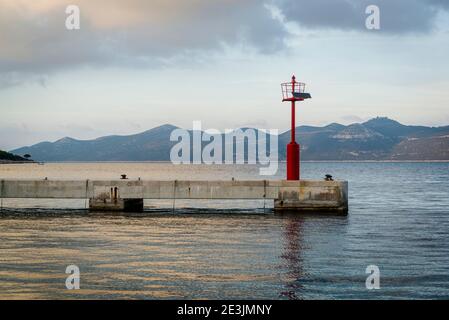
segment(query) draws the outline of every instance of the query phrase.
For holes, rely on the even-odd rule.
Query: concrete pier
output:
[[[332,213],[336,213],[347,214],[348,210],[348,185],[347,181],[317,181],[304,180],[300,181],[282,181],[278,191],[278,196],[274,200],[274,207],[276,211],[281,212],[294,211]]]
[[[339,214],[348,214],[348,181],[315,181],[305,180],[297,181],[275,180],[219,181],[176,181],[132,180],[86,180],[82,181],[44,180],[1,180],[0,189],[0,198],[39,198],[62,199],[89,199],[90,209],[94,211],[143,211],[143,199],[265,199],[274,200],[274,207],[276,212],[333,212]]]

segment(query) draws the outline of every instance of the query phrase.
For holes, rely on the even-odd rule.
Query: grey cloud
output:
[[[396,34],[415,32],[424,33],[428,32],[432,29],[435,17],[439,10],[444,10],[449,8],[449,1],[445,0],[312,0],[280,0],[275,2],[284,15],[287,21],[293,21],[306,28],[325,28],[347,30],[367,31],[365,27],[365,20],[367,16],[365,12],[368,5],[378,5],[381,15],[381,33]]]
[[[126,1],[98,0],[77,0],[81,10],[81,30],[69,31],[65,29],[65,7],[73,2],[68,0],[41,2],[31,1],[29,7],[16,5],[16,0],[0,0],[0,88],[21,83],[21,78],[40,79],[50,72],[84,65],[98,67],[112,65],[137,67],[144,66],[159,66],[174,57],[182,57],[179,61],[194,60],[195,55],[220,50],[223,44],[230,46],[244,44],[263,53],[273,53],[283,49],[284,40],[288,35],[287,28],[277,19],[273,19],[269,10],[265,7],[266,3],[278,7],[287,21],[293,21],[306,28],[323,28],[365,31],[365,7],[370,4],[378,4],[381,10],[382,33],[426,32],[431,30],[437,11],[449,9],[449,1],[437,0],[231,0],[224,1],[212,0],[130,0]]]
[[[427,1],[429,4],[434,5],[438,7],[441,7],[449,9],[449,1],[445,0],[424,0]]]
[[[0,72],[5,80],[5,73],[18,72],[49,72],[76,65],[148,65],[157,64],[164,59],[197,51],[218,49],[223,44],[233,45],[241,43],[252,47],[262,52],[272,52],[282,47],[282,38],[285,31],[281,23],[272,17],[270,11],[263,6],[263,2],[258,0],[240,1],[217,1],[201,0],[193,1],[187,6],[185,1],[153,1],[133,0],[125,2],[99,1],[92,5],[90,1],[80,1],[81,19],[81,30],[69,31],[65,29],[65,6],[72,2],[62,3],[40,14],[32,15],[22,14],[16,10],[4,10],[0,10]],[[128,10],[129,16],[125,24],[115,21],[113,16],[108,18],[108,7],[111,3],[115,5],[114,10]],[[95,16],[97,12],[102,14],[101,22],[96,21]]]
[[[24,83],[25,82],[37,84],[45,88],[47,87],[47,76],[39,74],[33,73],[27,75],[24,80],[23,73],[19,72],[0,72],[0,88],[4,88],[13,87]]]

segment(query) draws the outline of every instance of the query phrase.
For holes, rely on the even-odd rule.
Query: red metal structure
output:
[[[293,74],[291,82],[283,83],[281,85],[282,92],[283,98],[283,102],[287,101],[291,102],[291,142],[287,146],[287,180],[300,180],[300,148],[299,144],[295,140],[295,105],[296,101],[302,101],[311,98],[310,94],[304,92],[305,88],[305,84],[300,82],[296,82],[295,76]]]

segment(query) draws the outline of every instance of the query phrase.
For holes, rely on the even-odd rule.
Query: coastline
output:
[[[0,160],[0,165],[3,164],[34,164],[39,162],[31,161],[18,161],[4,160]]]
[[[301,163],[449,163],[449,159],[445,160],[301,160]],[[170,161],[106,161],[108,160],[102,161],[18,161],[0,160],[0,165],[3,164],[64,164],[77,163],[81,164],[86,163],[147,163],[154,163],[169,164],[172,162]],[[257,164],[250,164],[246,163],[242,164],[232,163],[229,164],[225,163],[212,165],[259,165]],[[179,164],[182,165],[197,165],[199,164],[187,163],[185,164]],[[279,163],[285,164],[287,162],[284,160],[279,160]]]

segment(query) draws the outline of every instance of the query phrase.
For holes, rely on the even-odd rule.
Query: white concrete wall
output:
[[[119,198],[165,199],[219,199],[277,199],[281,193],[297,193],[301,199],[305,199],[311,194],[334,193],[343,188],[346,182],[342,181],[287,181],[283,180],[259,181],[152,181],[113,180],[109,181],[62,181],[40,180],[1,180],[0,191],[0,198],[44,198],[77,199],[94,198],[104,193],[108,193],[110,188],[118,187],[119,193]]]
[[[104,181],[62,181],[40,180],[0,180],[0,198],[44,198],[67,199],[93,199],[99,203],[105,203],[109,200],[113,202],[122,199],[270,199],[275,199],[275,210],[294,210],[337,211],[346,213],[348,209],[348,183],[344,181],[311,181],[307,180],[295,181],[276,180],[266,181],[151,181],[118,180]],[[111,190],[115,190],[117,188],[117,199]]]

